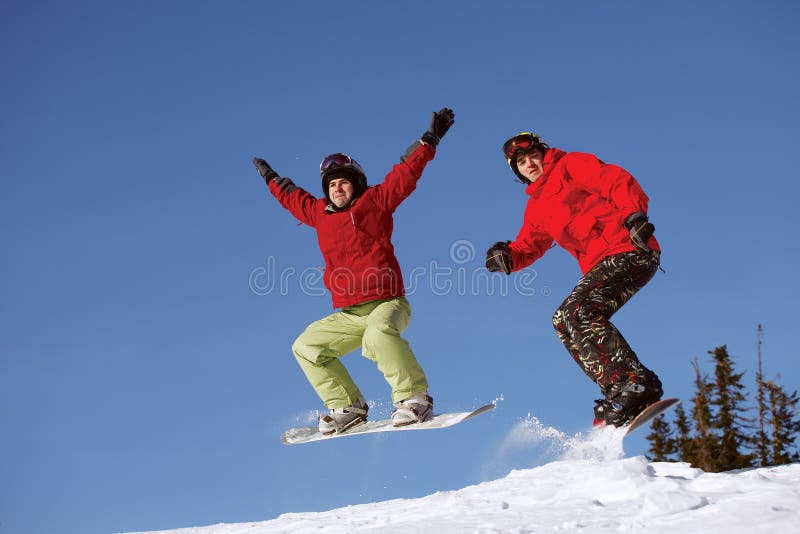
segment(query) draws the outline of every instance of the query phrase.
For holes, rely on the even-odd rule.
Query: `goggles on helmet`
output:
[[[502,149],[505,156],[508,160],[512,159],[518,151],[526,151],[536,147],[542,144],[541,140],[538,135],[528,132],[524,132],[513,137],[504,143]]]
[[[340,167],[347,167],[353,165],[354,161],[348,155],[341,153],[337,153],[326,156],[320,164],[320,172],[323,173],[330,169]]]
[[[516,160],[517,155],[522,152],[528,152],[537,149],[544,153],[548,151],[550,147],[537,135],[531,132],[523,132],[514,136],[503,144],[502,150],[507,163],[521,183],[531,183],[528,179],[520,173],[517,167]]]

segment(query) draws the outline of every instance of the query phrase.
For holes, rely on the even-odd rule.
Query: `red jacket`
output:
[[[647,213],[648,198],[634,177],[621,167],[604,163],[595,156],[587,153],[568,153],[553,147],[545,152],[542,176],[525,189],[530,198],[525,211],[523,224],[516,239],[510,244],[513,270],[521,270],[540,258],[552,246],[553,240],[577,259],[584,275],[606,256],[636,250],[623,223],[626,217],[636,212]],[[653,236],[647,244],[655,250],[660,250]]]
[[[413,145],[402,159],[386,176],[383,183],[369,188],[344,210],[336,211],[324,199],[319,199],[295,185],[287,178],[278,178],[268,182],[270,191],[298,220],[316,229],[319,246],[326,264],[324,279],[325,285],[332,294],[333,307],[340,308],[371,301],[403,296],[405,292],[401,271],[391,240],[393,228],[393,213],[400,203],[413,192],[425,166],[436,155],[433,148],[418,142]]]

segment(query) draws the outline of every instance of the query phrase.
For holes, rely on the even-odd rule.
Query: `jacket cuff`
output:
[[[268,186],[271,184],[275,184],[279,190],[286,193],[290,193],[298,189],[299,189],[294,183],[291,179],[284,177],[280,177],[276,174],[271,180],[267,181]],[[269,190],[273,191],[272,186]]]
[[[405,153],[401,158],[401,161],[410,164],[419,159],[423,159],[425,163],[433,159],[435,155],[435,148],[425,143],[421,139],[416,141],[411,145],[408,148]]]
[[[641,211],[636,211],[627,216],[624,220],[624,227],[629,230],[637,220],[642,219],[646,222],[649,220],[647,215]]]

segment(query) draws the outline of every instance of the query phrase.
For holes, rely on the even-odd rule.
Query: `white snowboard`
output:
[[[440,414],[425,422],[399,427],[393,427],[391,420],[369,421],[365,424],[360,425],[341,433],[326,435],[321,434],[316,427],[302,427],[292,428],[284,432],[281,436],[281,441],[287,445],[292,445],[316,441],[357,435],[369,433],[414,430],[437,429],[453,426],[475,416],[493,409],[495,404],[488,404],[470,412]]]

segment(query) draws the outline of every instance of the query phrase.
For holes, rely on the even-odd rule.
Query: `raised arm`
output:
[[[315,204],[319,200],[303,189],[295,185],[291,179],[279,176],[264,159],[255,157],[253,162],[269,189],[282,206],[300,221],[312,227],[316,227],[316,217]]]
[[[454,112],[448,108],[443,108],[438,112],[433,112],[428,130],[408,148],[398,164],[394,165],[392,169],[386,176],[383,183],[377,186],[377,198],[388,209],[393,210],[415,190],[416,184],[428,162],[434,158],[437,145],[454,122]]]

